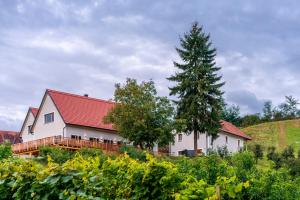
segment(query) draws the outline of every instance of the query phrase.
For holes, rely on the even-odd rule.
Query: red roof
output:
[[[241,137],[247,140],[251,140],[251,137],[248,136],[237,127],[231,123],[223,120],[221,120],[221,123],[220,121],[222,128],[221,126],[221,131],[223,131],[230,134],[240,137]]]
[[[29,110],[31,111],[34,116],[35,118],[38,112],[38,108],[30,107]]]
[[[47,89],[47,93],[49,94],[66,124],[76,125],[104,129],[110,130],[114,130],[111,124],[104,124],[102,120],[107,114],[114,106],[115,104],[114,102],[77,95]]]
[[[0,144],[4,142],[4,141],[8,141],[12,144],[19,143],[21,142],[19,135],[19,132],[12,131],[8,131],[0,130]]]

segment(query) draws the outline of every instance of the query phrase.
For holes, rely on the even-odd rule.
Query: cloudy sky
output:
[[[271,99],[275,105],[283,101],[285,95],[292,95],[300,100],[300,5],[299,1],[288,1],[274,0],[272,2],[257,0],[246,1],[200,0],[148,0],[84,0],[80,1],[38,0],[0,0],[0,129],[19,130],[23,119],[29,106],[39,106],[43,94],[47,88],[82,94],[87,93],[91,96],[106,99],[112,98],[115,82],[124,82],[127,76],[143,80],[154,79],[160,95],[168,95],[167,87],[171,84],[164,79],[174,72],[173,60],[179,61],[174,48],[178,46],[179,36],[188,31],[193,21],[198,21],[211,36],[214,46],[218,49],[217,64],[223,68],[221,72],[226,83],[224,87],[226,102],[239,105],[243,114],[259,112],[264,101]]]

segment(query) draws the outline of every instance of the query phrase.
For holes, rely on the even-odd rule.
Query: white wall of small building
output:
[[[35,119],[33,114],[29,110],[27,118],[25,119],[26,121],[24,122],[24,126],[21,132],[21,136],[24,143],[25,142],[29,141],[34,140],[34,136],[33,134],[29,132],[29,126],[31,126],[33,124],[34,120]]]
[[[117,142],[119,141],[123,141],[123,138],[119,135],[116,133],[110,132],[106,132],[99,129],[94,129],[83,127],[71,126],[67,125],[64,137],[68,137],[71,138],[71,135],[81,136],[81,139],[85,139],[88,140],[92,137],[93,138],[98,138],[98,139],[103,141],[105,140],[109,140]]]
[[[213,141],[213,145],[211,145],[211,136],[207,136],[204,132],[204,134],[200,134],[197,140],[199,150],[200,148],[203,153],[206,153],[208,149],[212,149],[216,150],[219,147],[227,146],[228,151],[232,153],[237,152],[238,152],[240,148],[243,148],[244,144],[244,139],[224,132],[220,132],[217,138]],[[182,133],[182,141],[179,141],[179,134],[175,134],[175,141],[174,143],[170,145],[170,151],[171,155],[176,156],[178,156],[180,151],[187,150],[194,150],[194,137],[193,133],[189,135]],[[227,143],[226,140],[226,136],[227,138]]]
[[[33,140],[54,136],[63,135],[65,124],[56,107],[50,96],[47,93],[45,99],[44,103],[40,109],[36,121],[36,123],[33,130],[34,133],[32,138]],[[49,123],[45,123],[45,114],[49,114],[50,113],[54,113],[54,121]]]

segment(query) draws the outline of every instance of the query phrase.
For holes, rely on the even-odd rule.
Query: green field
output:
[[[252,137],[252,141],[250,141],[250,145],[251,144],[255,143],[260,144],[266,148],[272,146],[274,146],[281,150],[287,146],[292,145],[295,149],[297,152],[299,148],[300,150],[300,119],[297,119],[293,120],[289,120],[273,122],[265,123],[252,126],[248,127],[242,129],[245,133]]]

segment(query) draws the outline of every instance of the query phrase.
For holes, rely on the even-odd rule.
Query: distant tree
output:
[[[235,105],[230,105],[232,106],[224,106],[222,114],[222,119],[226,121],[230,122],[235,125],[238,126],[242,125],[241,124],[240,110],[239,106]]]
[[[273,119],[276,120],[280,120],[284,119],[284,114],[281,110],[280,108],[276,107],[274,107],[272,111],[273,115]]]
[[[272,103],[271,101],[267,101],[264,103],[263,112],[263,120],[268,121],[270,121],[271,120],[273,116],[272,107]]]
[[[177,113],[176,118],[184,120],[186,123],[186,127],[184,131],[188,134],[194,134],[194,150],[198,150],[197,143],[197,135],[201,133],[207,133],[213,137],[213,139],[216,138],[220,127],[220,123],[222,108],[222,97],[223,93],[220,88],[225,84],[221,80],[222,77],[219,74],[220,67],[217,67],[215,61],[216,53],[216,49],[212,47],[209,35],[203,32],[203,30],[196,21],[192,26],[191,30],[180,39],[181,48],[176,48],[177,51],[183,63],[174,62],[174,66],[179,69],[175,74],[168,78],[168,80],[175,82],[175,86],[170,88],[170,95],[175,95],[179,98],[175,102],[177,105]]]
[[[245,116],[241,118],[241,126],[245,127],[260,123],[261,122],[260,115],[258,112],[257,114],[247,115],[245,115]]]
[[[283,113],[283,117],[287,119],[292,119],[296,117],[297,116],[298,108],[297,110],[297,105],[299,104],[298,100],[294,98],[291,96],[285,96],[286,101],[283,103],[279,105],[279,107],[282,113]]]
[[[259,144],[255,144],[252,150],[253,151],[256,162],[257,164],[258,160],[258,159],[262,159],[263,157],[263,149],[261,145]]]
[[[104,120],[105,123],[112,123],[120,135],[124,138],[132,141],[135,146],[139,145],[142,149],[145,148],[152,149],[155,143],[163,146],[168,144],[173,141],[174,136],[173,136],[172,132],[174,128],[173,113],[174,110],[171,104],[167,98],[158,96],[153,81],[139,83],[134,79],[127,79],[126,84],[123,86],[116,84],[115,88],[114,99],[116,105],[107,115]]]

